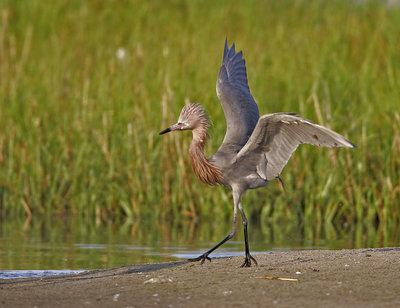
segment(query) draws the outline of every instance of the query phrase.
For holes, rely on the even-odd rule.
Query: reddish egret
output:
[[[208,137],[207,130],[210,125],[205,112],[201,105],[194,103],[184,106],[180,114],[178,122],[160,133],[164,134],[171,131],[192,130],[193,138],[189,150],[190,160],[193,171],[202,182],[211,185],[219,184],[231,190],[233,197],[234,209],[232,230],[229,235],[214,247],[200,256],[188,261],[201,261],[202,265],[206,259],[211,261],[208,255],[235,235],[238,210],[241,214],[244,229],[245,247],[245,260],[241,267],[250,267],[252,261],[257,265],[256,260],[250,255],[248,242],[247,221],[241,202],[241,196],[248,189],[253,189],[265,186],[270,181],[276,178],[281,180],[280,173],[297,147],[301,144],[305,143],[317,146],[355,148],[353,144],[338,133],[292,113],[281,113],[267,114],[259,117],[259,111],[256,103],[250,92],[248,84],[245,62],[241,51],[236,54],[234,43],[230,49],[226,40],[222,64],[219,71],[216,86],[216,91],[224,111],[227,127],[225,136],[221,145],[217,152],[207,160],[204,154],[204,146]]]

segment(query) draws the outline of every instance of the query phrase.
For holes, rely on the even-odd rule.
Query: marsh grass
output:
[[[265,220],[296,219],[305,224],[362,222],[393,225],[399,223],[400,180],[400,72],[400,6],[371,1],[214,1],[207,3],[173,1],[169,3],[162,1],[1,1],[0,60],[0,206],[2,217],[72,215],[98,221],[146,218],[224,217],[231,220],[230,194],[222,188],[210,188],[200,183],[191,172],[188,160],[189,133],[158,136],[160,130],[175,122],[184,103],[190,101],[202,102],[214,124],[210,131],[211,138],[206,148],[208,156],[217,150],[225,131],[223,112],[215,93],[215,82],[222,55],[225,37],[243,51],[247,62],[250,87],[262,113],[282,111],[294,112],[339,131],[357,145],[357,149],[316,149],[310,146],[300,146],[283,172],[287,193],[275,181],[264,189],[248,192],[244,200],[248,214]]]

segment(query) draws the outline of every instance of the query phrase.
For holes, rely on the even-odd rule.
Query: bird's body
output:
[[[227,127],[227,131],[223,141],[217,152],[207,160],[204,154],[204,146],[208,138],[207,130],[210,125],[204,110],[200,104],[194,103],[183,107],[177,123],[163,131],[160,134],[176,130],[192,130],[193,137],[189,150],[190,159],[193,171],[202,182],[211,185],[220,184],[232,191],[234,206],[234,219],[231,233],[217,245],[197,258],[189,261],[203,261],[209,259],[208,255],[235,235],[238,209],[241,213],[244,228],[246,257],[242,266],[250,266],[252,261],[256,262],[249,252],[247,230],[247,220],[241,202],[241,196],[246,190],[262,187],[275,178],[279,178],[281,172],[292,154],[300,144],[306,143],[318,146],[335,147],[354,147],[354,145],[338,133],[291,113],[277,113],[264,115],[260,118],[257,105],[250,92],[248,85],[245,61],[242,57],[242,51],[236,53],[234,43],[229,50],[226,40],[225,45],[223,60],[218,76],[216,88],[218,97],[224,110]]]

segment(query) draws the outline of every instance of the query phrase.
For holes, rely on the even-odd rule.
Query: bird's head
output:
[[[160,135],[173,131],[180,130],[193,130],[200,127],[207,129],[209,125],[209,122],[206,115],[205,111],[199,103],[193,103],[188,105],[184,106],[181,112],[177,123],[162,131]]]

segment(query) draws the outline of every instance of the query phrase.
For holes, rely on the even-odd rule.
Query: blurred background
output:
[[[330,249],[393,246],[400,245],[400,1],[304,1],[300,0],[228,1],[101,1],[1,0],[0,5],[0,269],[84,269],[173,260],[198,254],[217,243],[230,232],[233,208],[230,192],[220,187],[209,187],[198,180],[190,168],[188,153],[191,133],[177,133],[159,137],[158,132],[176,122],[183,105],[188,102],[201,102],[213,123],[206,149],[207,158],[217,150],[225,134],[225,119],[215,91],[215,85],[226,38],[245,54],[250,88],[262,114],[282,111],[295,113],[336,130],[357,145],[356,149],[326,149],[303,145],[297,150],[282,173],[286,188],[285,193],[278,181],[272,181],[267,187],[245,193],[243,203],[249,220],[250,248],[257,253],[280,249]],[[234,239],[218,251],[222,255],[242,254],[242,225]]]

